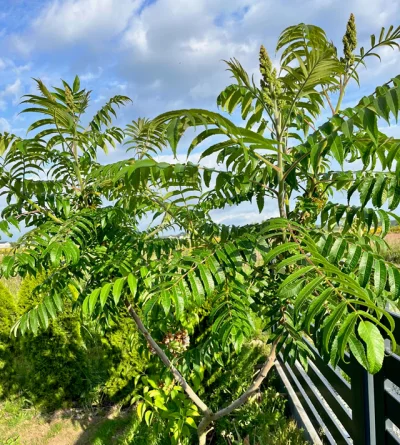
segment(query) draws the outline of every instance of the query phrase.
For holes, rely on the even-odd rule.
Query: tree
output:
[[[9,204],[3,212],[2,230],[21,221],[31,229],[21,237],[12,255],[5,258],[2,267],[5,276],[33,274],[46,270],[49,276],[37,290],[43,302],[22,316],[13,329],[13,333],[47,327],[49,318],[62,311],[63,299],[72,299],[85,315],[105,324],[116,318],[124,305],[149,345],[149,352],[158,356],[179,386],[157,369],[156,379],[146,376],[147,389],[138,403],[138,413],[150,424],[156,411],[170,422],[172,441],[177,444],[190,434],[188,426],[197,427],[193,417],[202,416],[197,428],[199,443],[204,444],[212,423],[235,410],[255,394],[281,351],[285,360],[299,360],[306,366],[310,350],[302,338],[308,334],[323,357],[335,366],[349,349],[368,372],[378,372],[384,358],[383,332],[393,340],[394,321],[385,308],[388,301],[397,302],[400,292],[400,274],[397,268],[384,260],[382,253],[387,247],[384,238],[400,201],[399,141],[384,135],[378,128],[378,119],[397,119],[400,103],[400,79],[393,79],[351,108],[340,110],[348,83],[359,81],[358,68],[382,46],[398,47],[400,28],[381,31],[379,37],[371,36],[371,49],[356,52],[355,18],[351,16],[345,33],[343,58],[319,27],[301,24],[284,29],[277,43],[281,68],[278,74],[263,46],[260,51],[260,85],[250,78],[236,59],[226,62],[236,81],[219,95],[218,104],[230,113],[240,108],[245,127],[239,126],[220,114],[199,109],[170,111],[151,120],[140,119],[127,127],[125,141],[135,154],[131,159],[104,166],[96,163],[96,152],[107,144],[124,141],[124,132],[111,126],[111,113],[128,99],[117,95],[83,128],[80,119],[88,104],[89,94],[79,86],[79,80],[51,92],[38,80],[41,96],[28,96],[26,102],[35,106],[24,111],[45,113],[48,117],[32,124],[30,130],[47,126],[29,140],[6,134],[2,136],[3,165],[1,179]],[[215,366],[257,336],[256,320],[268,334],[269,354],[250,388],[224,408],[211,409],[197,391],[206,372],[212,373]],[[277,199],[280,217],[243,227],[214,224],[209,211],[255,199],[261,212],[267,196]],[[180,140],[187,128],[203,128],[190,145],[188,155],[201,143],[210,141],[201,158],[216,154],[222,170],[193,164],[157,162],[153,156],[169,145],[175,154]],[[347,190],[348,205],[327,202],[334,190]],[[173,226],[186,233],[182,238],[171,238],[159,236]],[[154,217],[148,230],[139,230],[138,222],[147,215]],[[318,128],[315,123],[328,107],[333,116]],[[344,166],[361,160],[363,167],[361,171],[344,170]],[[355,192],[359,192],[361,205],[349,205]],[[196,330],[202,334],[194,345],[190,337]],[[333,159],[343,168],[333,171]],[[387,200],[390,211],[381,209]],[[46,179],[41,178],[49,166]],[[293,198],[297,205],[290,209]]]

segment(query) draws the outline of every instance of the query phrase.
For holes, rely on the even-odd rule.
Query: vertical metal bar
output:
[[[374,385],[373,376],[369,374],[365,369],[361,367],[354,357],[351,357],[352,375],[351,381],[352,397],[352,419],[354,427],[353,432],[353,445],[376,445],[375,422],[374,397]],[[379,442],[379,445],[385,443]]]
[[[385,366],[385,361],[384,359],[383,367],[380,372],[373,376],[374,384],[374,394],[375,410],[374,417],[375,423],[376,443],[384,445],[385,444],[386,428],[385,397],[385,389],[384,385],[385,379],[385,374],[384,370]]]

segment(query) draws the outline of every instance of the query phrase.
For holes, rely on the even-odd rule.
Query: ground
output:
[[[24,408],[22,401],[0,403],[0,445],[107,445],[116,443],[124,435],[125,431],[132,423],[132,412],[127,411],[121,412],[114,410],[107,411],[65,410],[56,412],[49,416],[42,415],[33,408]]]

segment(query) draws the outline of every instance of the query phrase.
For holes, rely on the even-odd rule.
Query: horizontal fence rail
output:
[[[324,443],[335,444],[374,445],[400,445],[400,356],[394,353],[390,354],[390,343],[386,339],[388,354],[384,360],[382,370],[376,375],[369,375],[351,355],[346,355],[346,362],[341,362],[337,368],[325,363],[311,343],[307,342],[309,347],[313,350],[315,357],[309,358],[307,371],[298,361],[292,366],[283,361],[282,352],[278,358],[283,372],[293,388],[311,422]],[[394,334],[396,340],[400,345],[400,317],[396,314],[392,314],[396,322]]]

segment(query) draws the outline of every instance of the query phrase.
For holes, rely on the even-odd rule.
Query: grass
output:
[[[34,409],[25,407],[26,401],[17,399],[0,403],[0,445],[139,445],[171,445],[165,430],[159,435],[152,426],[148,427],[139,421],[134,410],[123,411],[112,414],[112,418],[106,417],[110,414],[105,412],[77,411],[70,410],[57,412],[50,416],[41,415]],[[223,440],[227,445],[233,444],[238,445],[307,445],[301,431],[293,420],[282,421],[273,436],[260,434],[256,429],[250,439],[246,437],[242,438],[236,436],[232,441],[228,437]]]
[[[157,441],[152,442],[148,440],[152,435],[147,426],[141,424],[132,410],[128,411],[118,412],[114,418],[107,418],[107,412],[79,411],[60,411],[51,415],[42,415],[34,409],[26,407],[26,403],[23,399],[7,400],[0,404],[0,445],[107,445],[111,444],[120,445],[157,445]]]
[[[5,401],[1,407],[0,414],[0,425],[4,425],[10,429],[14,428],[18,426],[22,423],[33,419],[38,416],[37,411],[33,408],[27,406],[27,401],[21,398],[10,401]]]
[[[400,264],[400,234],[398,233],[389,233],[386,238],[386,240],[388,243],[390,248],[385,255],[385,260],[392,262],[396,264]]]

